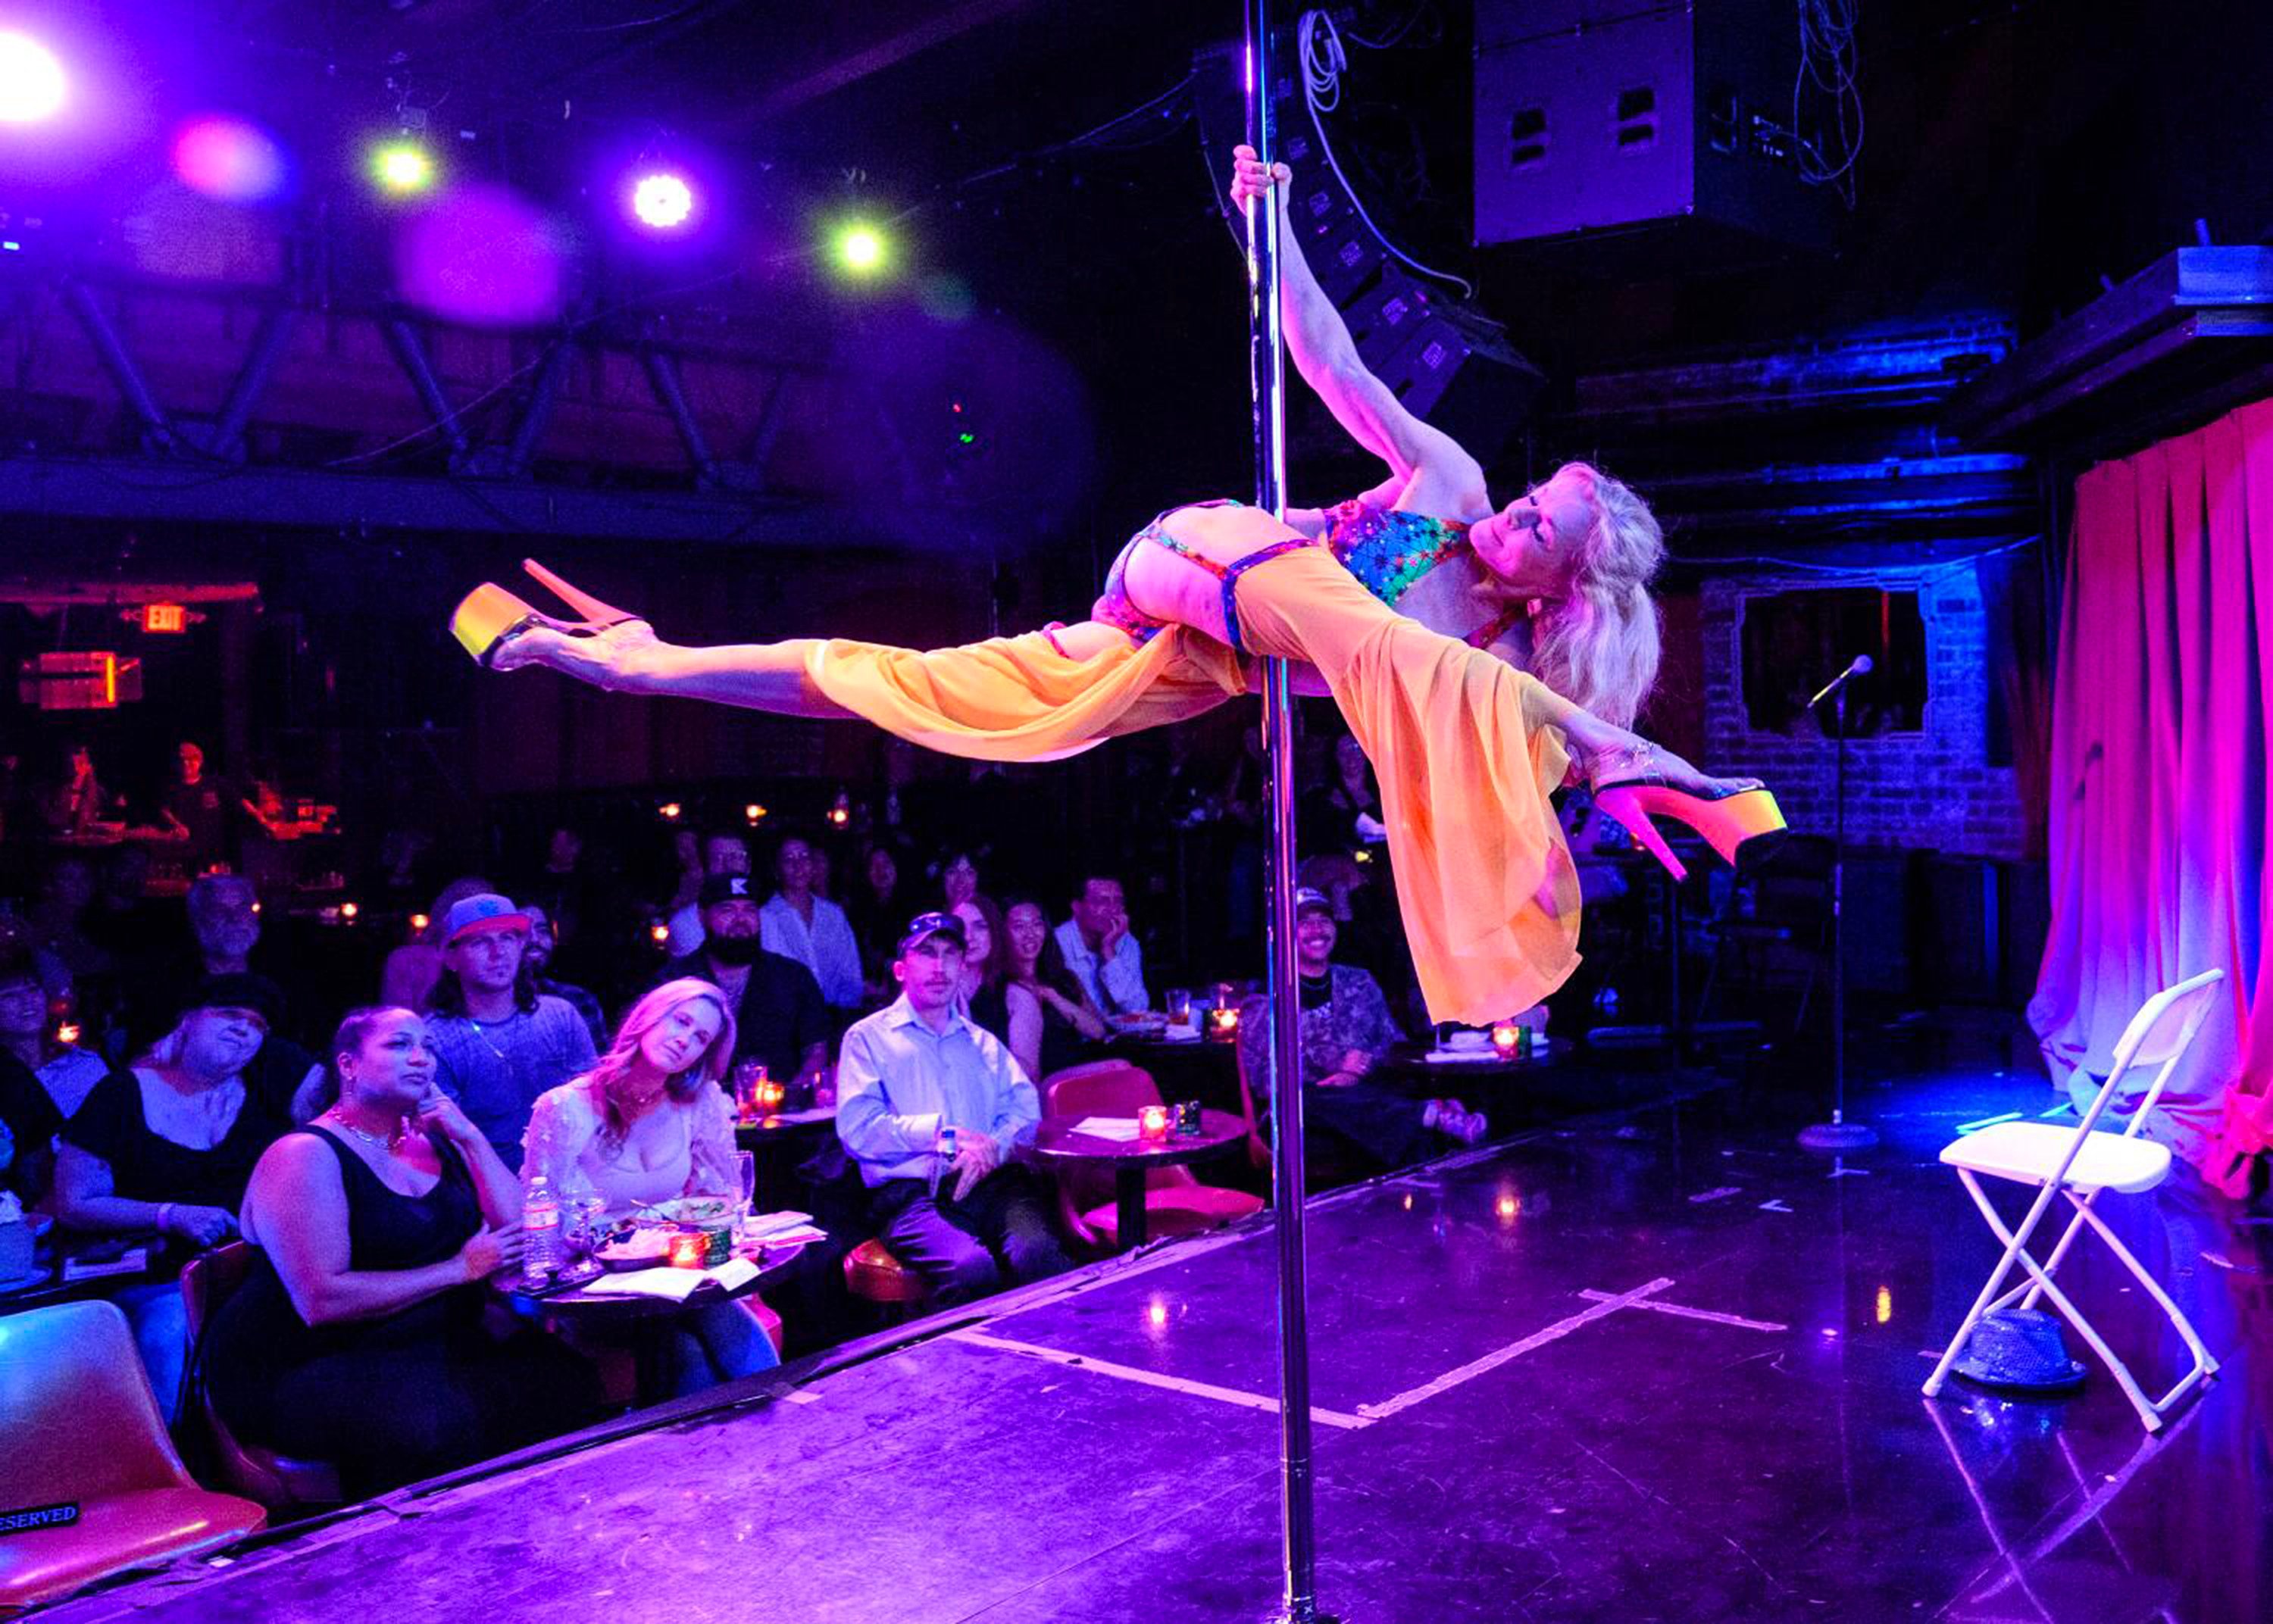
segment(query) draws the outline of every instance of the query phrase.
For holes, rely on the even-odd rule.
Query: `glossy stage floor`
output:
[[[1959,1124],[2051,1104],[2042,1082],[1976,1066],[1921,1064],[1860,1096],[1887,1142],[1844,1164],[1797,1152],[1771,1075],[1739,1089],[1663,1076],[1655,1102],[1534,1130],[1510,1142],[1317,1201],[1311,1221],[1322,1605],[1350,1623],[1521,1620],[2262,1620],[2272,1617],[2273,1231],[2184,1186],[2125,1206],[2121,1230],[2192,1312],[2225,1369],[2159,1438],[2145,1434],[2103,1371],[2066,1402],[2008,1402],[1957,1387],[1929,1403],[1918,1385],[1993,1261],[1989,1235],[1933,1153]],[[1267,1224],[1115,1262],[828,1358],[761,1393],[388,1502],[265,1547],[73,1605],[62,1619],[515,1620],[825,1624],[1263,1620],[1277,1600],[1277,1476],[1271,1241]],[[2148,1373],[2171,1372],[2177,1351],[2088,1250],[2071,1265],[2081,1299]]]

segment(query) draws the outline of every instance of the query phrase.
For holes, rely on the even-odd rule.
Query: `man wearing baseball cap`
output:
[[[830,1024],[818,983],[804,964],[763,947],[760,899],[746,874],[718,873],[703,880],[697,897],[702,936],[699,949],[664,963],[651,984],[689,977],[709,981],[726,992],[735,1021],[735,1061],[754,1060],[764,1065],[773,1078],[810,1082],[826,1067]]]
[[[438,1054],[437,1082],[461,1107],[511,1170],[521,1167],[522,1135],[538,1096],[592,1068],[596,1058],[591,1036],[572,1006],[559,998],[536,993],[526,955],[530,922],[506,896],[479,893],[456,902],[445,916],[441,933],[444,967],[435,988],[428,1029]]]
[[[1447,1141],[1473,1145],[1487,1132],[1487,1120],[1454,1098],[1417,1099],[1368,1079],[1387,1049],[1402,1037],[1377,983],[1365,969],[1330,962],[1339,931],[1331,902],[1321,891],[1308,887],[1297,890],[1295,934],[1305,1114],[1324,1133],[1378,1166],[1395,1169],[1439,1154]],[[1264,999],[1255,998],[1243,1007],[1239,1029],[1242,1063],[1253,1080],[1267,1074],[1269,1031]]]
[[[1035,1087],[999,1040],[971,1022],[956,1004],[966,943],[961,922],[950,913],[929,912],[915,917],[900,939],[892,970],[904,992],[891,1006],[853,1024],[842,1043],[837,1072],[839,1136],[871,1191],[874,1214],[885,1245],[949,1303],[983,1294],[1009,1280],[1021,1283],[1062,1271],[1071,1264],[1052,1226],[1042,1186],[1028,1169],[1008,1159],[1039,1121]]]

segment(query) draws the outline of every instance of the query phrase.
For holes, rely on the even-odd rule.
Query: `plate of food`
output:
[[[661,1225],[634,1225],[601,1246],[593,1255],[604,1269],[614,1271],[629,1271],[667,1265],[672,1231]]]
[[[1110,1024],[1117,1033],[1126,1036],[1143,1037],[1158,1037],[1167,1030],[1167,1022],[1164,1014],[1144,1011],[1118,1013],[1109,1017]]]

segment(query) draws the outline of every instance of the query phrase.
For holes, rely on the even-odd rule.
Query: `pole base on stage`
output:
[[[2059,1321],[2040,1310],[2007,1309],[1989,1313],[1976,1326],[1961,1357],[1952,1366],[1952,1373],[1984,1388],[2032,1396],[2061,1395],[2082,1388],[2087,1377],[2086,1367],[2068,1354]]]
[[[1798,1145],[1810,1150],[1824,1152],[1846,1152],[1867,1149],[1875,1145],[1879,1136],[1873,1129],[1864,1125],[1835,1119],[1833,1122],[1812,1125],[1802,1129],[1797,1137]]]

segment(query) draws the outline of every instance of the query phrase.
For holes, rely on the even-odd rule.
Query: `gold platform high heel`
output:
[[[499,649],[514,634],[537,625],[574,636],[590,636],[641,618],[581,591],[531,558],[523,560],[523,569],[581,617],[572,622],[544,615],[506,589],[493,583],[484,582],[458,603],[449,621],[452,635],[484,669],[491,665]]]
[[[1686,879],[1686,870],[1653,825],[1653,818],[1665,818],[1685,825],[1703,837],[1722,859],[1739,871],[1769,858],[1788,837],[1788,827],[1772,793],[1764,787],[1733,789],[1712,795],[1678,790],[1667,783],[1654,763],[1654,752],[1646,745],[1639,752],[1624,749],[1588,765],[1594,807],[1619,823],[1679,881]]]

